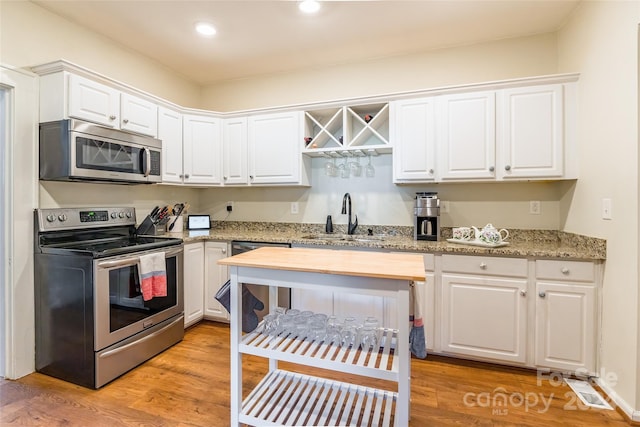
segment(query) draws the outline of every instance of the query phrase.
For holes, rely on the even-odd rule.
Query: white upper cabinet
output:
[[[114,128],[156,137],[157,133],[158,109],[157,105],[147,100],[115,89],[111,87],[80,76],[69,74],[69,95],[68,116],[89,121]]]
[[[82,119],[117,129],[120,125],[120,92],[113,88],[77,75],[68,74],[68,116],[74,118]]]
[[[158,116],[158,106],[151,102],[127,93],[122,93],[121,98],[121,111],[120,118],[121,120],[120,129],[152,136],[157,136]]]
[[[162,142],[162,181],[168,183],[183,183],[183,123],[182,114],[178,112],[161,106],[158,111],[158,137]]]
[[[183,115],[183,167],[185,184],[221,184],[222,158],[222,128],[220,119],[208,116],[192,115]]]
[[[484,179],[495,178],[495,145],[496,141],[495,126],[496,121],[495,108],[495,91],[478,92],[441,96],[438,100],[439,109],[438,123],[439,175],[442,180],[469,179]]]
[[[223,183],[226,185],[244,185],[248,184],[248,149],[247,118],[245,117],[226,119],[223,122]]]
[[[394,182],[399,183],[417,181],[433,181],[436,176],[436,161],[435,157],[436,133],[435,109],[436,97],[424,98],[390,102],[391,129],[390,131],[394,142],[393,155]]]
[[[249,184],[281,184],[308,185],[308,168],[306,162],[302,157],[301,150],[304,143],[301,126],[303,112],[286,112],[270,114],[250,116],[248,120],[249,178]]]
[[[563,177],[564,154],[563,143],[564,130],[563,115],[563,86],[559,84],[506,89],[501,92],[502,100],[502,132],[500,140],[501,152],[501,163],[498,169],[498,176],[505,179],[514,178]]]

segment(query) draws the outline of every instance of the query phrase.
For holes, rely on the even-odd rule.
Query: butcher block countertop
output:
[[[331,274],[415,281],[425,281],[425,272],[423,256],[418,254],[391,253],[354,251],[350,250],[332,250],[309,248],[262,247],[257,249],[217,261],[219,264],[232,266],[261,268]]]

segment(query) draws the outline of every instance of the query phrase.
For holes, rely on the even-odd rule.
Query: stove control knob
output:
[[[48,214],[46,218],[48,222],[54,222],[56,220],[56,216],[52,214]]]
[[[128,218],[132,218],[133,215],[132,212],[128,211],[126,213],[126,217]]]
[[[112,219],[116,219],[117,218],[117,214],[116,212],[112,212],[110,215]]]
[[[117,215],[121,218],[124,218],[125,216],[124,212],[121,212]]]
[[[66,221],[67,220],[67,216],[64,214],[62,214],[58,216],[58,219],[62,222]]]

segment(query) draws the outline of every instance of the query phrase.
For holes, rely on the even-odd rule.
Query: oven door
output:
[[[165,252],[167,283],[167,297],[156,297],[144,302],[140,289],[140,281],[138,272],[139,256],[147,254],[162,251],[162,249],[108,258],[94,260],[95,351],[98,351],[143,331],[167,319],[183,313],[183,245],[166,248]]]

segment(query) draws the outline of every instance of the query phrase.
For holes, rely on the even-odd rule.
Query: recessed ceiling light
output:
[[[198,33],[199,34],[206,37],[211,37],[216,34],[216,30],[213,25],[205,22],[201,22],[196,24],[195,28]]]
[[[320,2],[315,0],[305,0],[299,3],[299,8],[302,12],[312,14],[310,13],[315,13],[319,11],[320,7]]]

